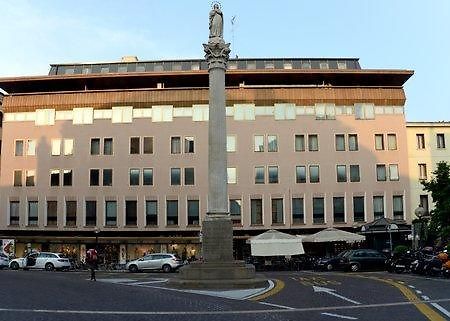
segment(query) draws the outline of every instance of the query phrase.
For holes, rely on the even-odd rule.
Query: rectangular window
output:
[[[300,165],[301,166],[296,166],[296,183],[306,183],[306,166]]]
[[[138,186],[140,183],[140,169],[135,168],[131,168],[129,172],[129,182],[130,186]]]
[[[77,211],[77,202],[75,201],[66,201],[66,226],[74,226],[76,225]]]
[[[310,183],[317,183],[320,181],[319,170],[319,165],[310,165],[309,167],[309,171]]]
[[[399,195],[401,196],[393,196],[393,216],[394,220],[402,220],[404,219],[403,202],[403,196]]]
[[[66,170],[63,170],[63,186],[72,186],[73,176],[73,171],[68,169],[64,169]]]
[[[90,186],[99,186],[100,169],[90,169]]]
[[[54,169],[50,171],[50,186],[59,186],[60,184],[60,170],[56,169]]]
[[[167,225],[178,225],[178,201],[176,200],[167,200],[166,205]]]
[[[103,169],[103,186],[112,186],[113,178],[113,170],[111,169]]]
[[[9,206],[9,210],[10,210],[9,214],[10,218],[9,223],[11,225],[19,225],[19,221],[20,217],[19,212],[20,207],[18,206],[20,205],[19,201],[10,201]]]
[[[347,180],[346,165],[338,165],[336,166],[337,176],[337,182],[346,182]]]
[[[426,164],[418,164],[419,170],[419,179],[422,180],[426,180],[427,178],[427,169]]]
[[[379,219],[384,217],[384,196],[374,196],[373,198],[373,202],[374,220]]]
[[[27,156],[35,156],[36,152],[36,140],[27,140]]]
[[[279,198],[273,198],[272,201],[272,224],[283,224],[284,219],[283,208],[283,199]]]
[[[143,153],[146,154],[153,154],[153,137],[143,137]]]
[[[426,214],[429,214],[429,208],[428,195],[420,195],[420,204],[424,209]]]
[[[359,147],[358,146],[358,138],[357,134],[350,134],[349,133],[348,138],[349,151],[358,151]]]
[[[97,202],[95,201],[86,201],[85,206],[86,206],[85,210],[86,216],[86,226],[96,226],[97,224]]]
[[[251,199],[251,225],[261,225],[262,223],[263,210],[262,209],[262,199]]]
[[[425,138],[424,134],[416,134],[417,148],[418,149],[425,149]]]
[[[375,134],[375,149],[378,150],[384,150],[384,138],[383,134]]]
[[[187,185],[194,185],[195,183],[195,179],[194,168],[185,168],[184,171],[184,184]]]
[[[157,226],[158,224],[158,205],[156,200],[147,200],[146,203],[146,225],[149,226]]]
[[[171,137],[171,154],[180,154],[181,152],[181,137]]]
[[[396,134],[387,134],[388,150],[396,150],[397,148],[397,141]]]
[[[278,152],[278,140],[276,135],[268,135],[268,152]]]
[[[439,149],[441,149],[445,148],[445,135],[443,133],[439,133],[436,135],[437,143],[437,148]]]
[[[227,142],[226,144],[227,148],[227,152],[235,152],[236,150],[236,136],[234,136],[230,135],[232,136],[227,136]]]
[[[171,168],[171,185],[181,185],[181,169],[179,168]]]
[[[26,178],[25,185],[28,186],[35,186],[35,170],[27,170],[26,173]]]
[[[237,182],[237,173],[236,168],[232,167],[231,168],[227,168],[227,183],[230,184],[236,184]]]
[[[113,149],[114,151],[113,144],[113,138],[104,138],[103,143],[103,154],[106,155],[113,155]]]
[[[356,196],[354,196],[353,199],[353,203],[354,221],[356,222],[360,222],[365,221],[365,214],[364,197]]]
[[[268,173],[269,183],[277,183],[279,182],[278,173],[278,166],[268,166]]]
[[[126,226],[136,226],[137,224],[137,201],[135,200],[128,200],[125,202]]]
[[[56,226],[57,224],[57,201],[47,201],[47,226]]]
[[[15,170],[14,173],[14,178],[13,185],[16,186],[22,186],[22,170]]]
[[[100,138],[91,138],[90,154],[93,155],[99,155],[100,153]]]
[[[194,153],[194,137],[185,137],[184,140],[184,152],[187,153]]]
[[[257,166],[259,167],[255,167],[255,184],[264,184],[265,182],[265,175],[264,170],[265,172],[264,166]]]
[[[63,144],[64,142],[64,155],[66,156],[73,155],[74,147],[74,140],[72,139],[64,139]]]
[[[22,140],[16,140],[15,143],[15,156],[23,156],[24,148],[24,141]]]
[[[105,201],[105,220],[106,226],[116,226],[117,224],[117,202],[115,201]]]
[[[345,135],[341,134],[336,134],[335,137],[335,147],[336,151],[345,151]]]
[[[389,176],[391,181],[398,181],[399,179],[398,165],[396,164],[390,164],[389,167]]]
[[[143,185],[153,185],[153,169],[151,168],[144,168],[143,171]]]
[[[139,154],[140,152],[140,137],[131,137],[130,140],[130,154]]]
[[[188,221],[188,225],[199,225],[199,201],[197,200],[188,200],[187,203]]]
[[[254,151],[257,152],[264,152],[264,136],[262,135],[255,135],[254,138]]]
[[[376,167],[377,177],[377,181],[386,181],[386,165],[382,164],[377,164]]]
[[[233,224],[241,224],[241,217],[242,205],[242,201],[239,199],[232,199],[228,202],[230,202],[229,207],[230,205],[230,217],[232,221]]]
[[[360,182],[360,170],[359,165],[350,165],[350,181],[353,182]]]
[[[61,153],[61,140],[59,139],[52,139],[51,142],[51,155],[54,156],[59,156]]]
[[[322,197],[314,197],[313,200],[313,223],[316,224],[320,224],[324,223],[325,212],[324,211],[324,198]]]
[[[292,220],[293,224],[304,224],[304,199],[302,198],[292,198]]]
[[[303,135],[295,135],[295,151],[298,152],[305,151],[305,136]]]
[[[36,201],[28,201],[28,225],[38,225],[38,202]]]
[[[314,134],[315,135],[308,135],[308,145],[309,151],[317,151],[319,150],[318,135]]]
[[[333,197],[333,218],[335,223],[344,223],[345,221],[345,201],[344,197]]]

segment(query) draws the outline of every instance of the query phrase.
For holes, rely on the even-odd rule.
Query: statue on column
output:
[[[223,38],[223,14],[218,3],[215,3],[212,9],[209,14],[209,28],[210,32],[209,34],[209,38],[214,38],[216,37]]]

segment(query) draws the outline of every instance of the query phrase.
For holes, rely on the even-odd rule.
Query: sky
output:
[[[237,55],[241,58],[264,57],[358,57],[363,69],[403,69],[414,70],[415,74],[405,83],[407,121],[450,121],[450,0],[444,0],[281,0],[274,1],[262,0],[221,0],[225,20],[224,37],[227,42],[232,42],[232,56]],[[48,74],[50,63],[91,62],[118,61],[122,56],[133,55],[142,60],[203,58],[202,44],[208,39],[208,15],[212,1],[196,0],[173,0],[169,1],[143,0],[0,0],[0,77],[40,75]],[[236,16],[233,29],[231,22],[232,16]]]

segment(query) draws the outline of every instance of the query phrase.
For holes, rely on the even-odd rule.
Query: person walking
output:
[[[90,248],[86,253],[86,261],[89,266],[90,272],[90,280],[92,281],[96,281],[96,278],[95,271],[97,268],[97,253],[96,249]]]

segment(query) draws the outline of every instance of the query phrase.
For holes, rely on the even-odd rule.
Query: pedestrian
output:
[[[97,268],[97,251],[94,249],[89,249],[86,253],[86,261],[89,266],[90,272],[90,280],[92,281],[96,281],[96,278],[95,271]]]

